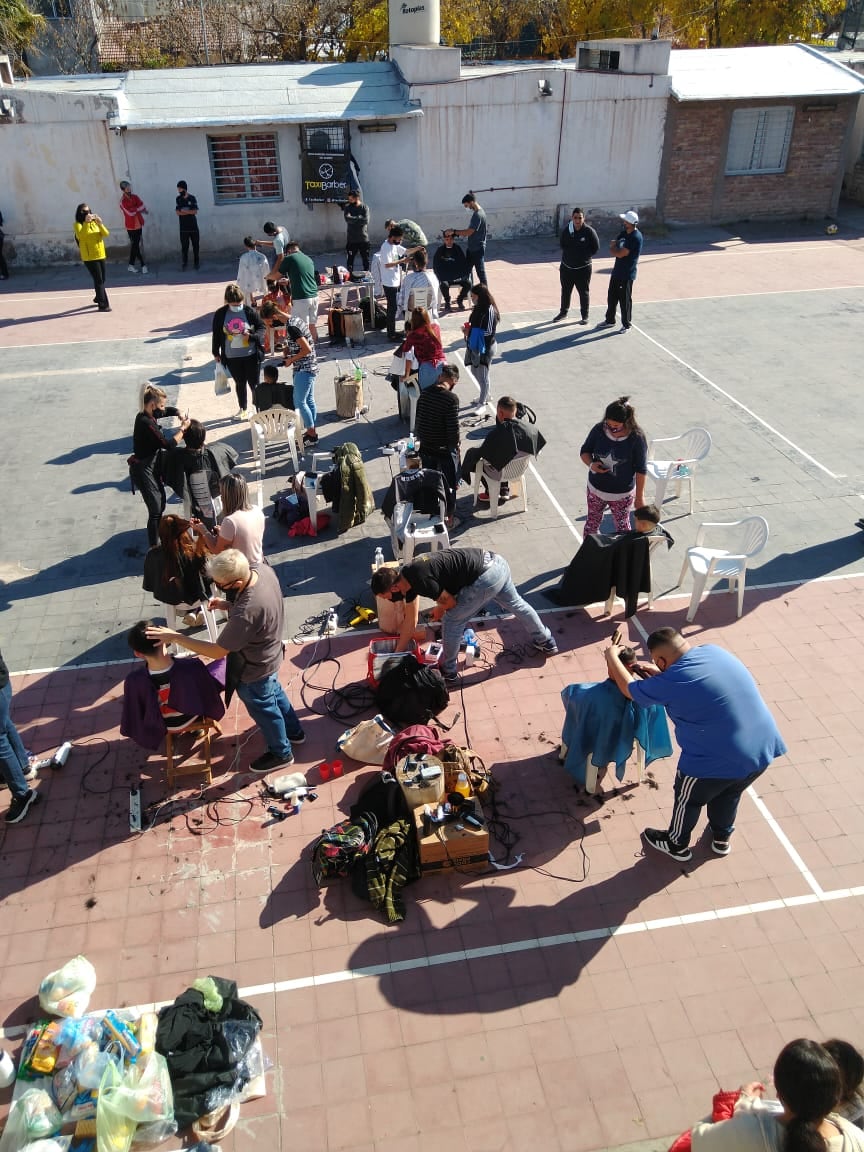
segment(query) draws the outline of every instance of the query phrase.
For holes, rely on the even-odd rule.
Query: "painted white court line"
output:
[[[770,811],[751,785],[748,791],[755,805],[771,828],[780,843],[789,856],[793,863],[816,896],[821,898],[825,893],[790,840]]]
[[[46,377],[60,377],[82,375],[94,377],[106,372],[145,372],[150,375],[170,371],[177,373],[200,371],[201,365],[176,366],[176,361],[153,362],[146,364],[128,364],[106,365],[98,368],[86,367],[40,370],[30,370],[27,376]],[[0,373],[0,381],[7,380],[21,380],[21,372],[13,373]],[[208,378],[207,383],[211,382]]]
[[[864,885],[852,888],[801,895],[636,922],[621,923],[604,927],[540,937],[531,937],[506,943],[423,955],[404,960],[304,976],[288,980],[269,982],[241,988],[238,995],[248,1001],[263,996],[291,992],[441,966],[479,961],[492,957],[547,949],[647,932],[661,932],[668,928],[702,924],[864,896]],[[0,1029],[0,1038],[13,1039],[26,1034],[26,1025]],[[131,1010],[144,1011],[157,1010],[173,1001],[134,1005]]]
[[[537,481],[539,485],[563,521],[566,527],[579,543],[581,545],[583,539],[581,535],[563,507],[557,499],[541,475],[534,462],[532,461],[529,466],[529,470]]]

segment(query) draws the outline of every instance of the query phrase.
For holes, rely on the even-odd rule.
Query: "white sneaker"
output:
[[[132,273],[137,273],[138,269],[133,265],[131,263],[128,267],[128,271]]]
[[[244,408],[239,410],[237,414],[237,418],[241,420],[247,420],[249,417],[248,409]]]
[[[141,269],[141,273],[145,275],[149,273],[149,269],[147,265],[142,265]]]

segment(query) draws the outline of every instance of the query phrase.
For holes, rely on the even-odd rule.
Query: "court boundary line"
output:
[[[639,921],[627,921],[607,926],[546,936],[528,937],[506,943],[426,954],[409,959],[339,970],[248,986],[240,989],[238,995],[245,999],[291,992],[459,963],[467,963],[492,957],[545,949],[650,932],[658,932],[671,927],[683,927],[808,906],[864,896],[864,885],[849,888],[814,892],[800,895]],[[15,1025],[0,1029],[0,1039],[13,1039],[27,1034],[29,1025]],[[126,1007],[132,1011],[156,1011],[175,1002],[169,1000]]]

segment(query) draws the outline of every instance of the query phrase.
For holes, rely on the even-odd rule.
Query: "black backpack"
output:
[[[386,665],[375,694],[375,707],[395,727],[401,729],[417,724],[426,724],[449,705],[449,694],[442,675],[438,668],[420,664],[414,656],[409,654],[396,661],[390,666]]]

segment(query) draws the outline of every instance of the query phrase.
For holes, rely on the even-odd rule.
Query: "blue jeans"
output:
[[[12,692],[11,682],[0,690],[0,772],[14,798],[21,798],[28,793],[28,785],[23,773],[29,766],[29,754],[25,748],[10,715]]]
[[[492,554],[491,562],[476,581],[459,592],[456,606],[445,613],[443,618],[442,633],[445,673],[452,674],[456,672],[460,642],[464,631],[469,622],[485,605],[494,602],[505,611],[513,614],[529,634],[533,642],[543,644],[551,638],[551,632],[543,624],[535,611],[518,593],[512,581],[509,565],[503,557]]]
[[[439,365],[434,365],[430,362],[422,362],[419,364],[418,377],[418,382],[421,392],[437,384],[440,377],[443,364]]]
[[[314,398],[315,373],[307,370],[299,370],[293,373],[293,389],[295,409],[299,412],[306,428],[314,428],[316,424],[317,410]]]
[[[727,841],[734,830],[734,823],[742,793],[766,770],[761,769],[741,778],[734,779],[700,778],[683,775],[679,770],[676,775],[674,787],[674,804],[668,834],[671,841],[681,847],[687,847],[702,808],[706,806],[709,825],[715,840]]]
[[[279,680],[278,675],[274,673],[258,681],[247,683],[241,682],[237,688],[237,693],[263,734],[269,751],[278,756],[285,758],[292,756],[291,738],[302,738],[303,731],[298,718]]]

